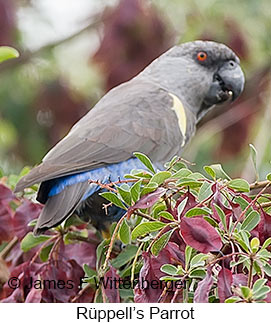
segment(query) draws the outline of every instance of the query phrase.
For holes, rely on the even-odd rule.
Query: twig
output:
[[[271,207],[271,202],[263,202],[265,203],[261,203],[260,206],[263,208]]]
[[[19,58],[11,60],[4,62],[0,65],[0,73],[15,67],[21,64],[25,64],[26,63],[34,57],[40,55],[42,52],[49,51],[58,46],[75,38],[85,32],[95,27],[101,22],[99,14],[93,17],[96,19],[83,28],[69,36],[59,40],[52,42],[33,51],[24,51]]]
[[[88,283],[84,288],[80,290],[78,294],[74,296],[71,300],[71,303],[73,303],[77,301],[77,300],[92,286]]]
[[[254,262],[252,257],[250,257],[250,264],[248,276],[248,281],[247,285],[250,289],[252,286],[253,280],[252,282],[253,274],[253,266]]]
[[[1,259],[5,260],[8,255],[17,243],[19,241],[17,237],[13,237],[13,238],[5,247],[0,253],[0,259]]]
[[[262,194],[271,184],[271,183],[269,180],[266,186],[265,184],[265,186],[256,196],[247,206],[242,212],[239,217],[234,224],[231,231],[231,235],[233,233],[238,223],[242,220],[249,208],[254,206],[257,201],[257,200]]]
[[[112,252],[114,243],[119,230],[120,226],[124,220],[127,214],[127,212],[126,212],[119,221],[118,221],[113,233],[111,239],[106,256],[105,261],[103,265],[103,271],[104,273],[106,269],[110,258],[111,252]]]
[[[266,185],[270,184],[270,181],[266,180],[265,181],[257,182],[250,184],[250,190],[261,188],[265,187]]]
[[[156,221],[158,220],[138,210],[137,209],[134,213],[150,221]]]
[[[131,283],[133,286],[134,276],[135,268],[137,261],[137,259],[139,255],[144,244],[144,242],[142,242],[139,246],[133,261],[131,271]]]
[[[168,228],[173,225],[175,225],[173,224],[175,223],[171,222],[169,223],[164,227],[160,231],[155,237],[152,241],[151,243],[148,247],[146,251],[149,252],[154,243],[160,238],[167,228]],[[177,226],[171,230],[173,230],[173,232],[179,227]],[[178,224],[174,224],[176,225],[178,225]]]

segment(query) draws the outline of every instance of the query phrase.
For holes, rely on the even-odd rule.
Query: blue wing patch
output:
[[[129,174],[132,169],[144,169],[144,165],[136,158],[131,158],[127,160],[119,163],[118,163],[83,172],[76,174],[66,176],[56,179],[54,185],[49,192],[48,197],[50,197],[58,194],[65,189],[65,187],[78,183],[83,182],[90,180],[99,181],[103,183],[108,183],[110,179],[110,181],[118,181],[119,178],[123,179],[125,174]],[[101,188],[95,184],[89,184],[89,190],[84,194],[83,200],[84,200]]]

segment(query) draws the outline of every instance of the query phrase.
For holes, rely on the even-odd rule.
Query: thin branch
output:
[[[42,54],[43,52],[50,51],[56,47],[71,40],[92,29],[97,27],[97,25],[101,22],[100,15],[96,15],[92,21],[86,26],[78,31],[62,39],[55,41],[43,46],[36,50],[31,51],[27,50],[21,53],[20,57],[16,59],[10,60],[3,62],[0,66],[0,73],[26,63],[33,58]]]
[[[17,237],[13,237],[13,238],[5,247],[0,253],[0,259],[6,260],[4,259],[6,259],[8,255],[15,246],[19,240],[18,239]]]
[[[258,182],[257,182],[250,184],[250,190],[262,188],[269,184],[271,182],[267,180],[264,181]]]

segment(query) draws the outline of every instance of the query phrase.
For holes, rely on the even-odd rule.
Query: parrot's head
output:
[[[195,117],[199,120],[210,108],[225,102],[235,100],[243,91],[245,80],[243,72],[240,66],[240,62],[238,57],[230,48],[225,45],[211,41],[194,41],[175,46],[169,50],[152,63],[146,71],[153,80],[158,82],[172,93],[176,94],[189,109],[194,113]]]

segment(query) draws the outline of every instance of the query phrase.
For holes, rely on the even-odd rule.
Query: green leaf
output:
[[[122,242],[126,245],[130,243],[131,241],[131,231],[129,225],[127,223],[126,219],[124,219],[120,227],[119,232],[119,237]]]
[[[149,183],[158,183],[156,184],[160,185],[167,179],[171,177],[171,173],[167,171],[161,171],[157,173],[151,178],[151,179]]]
[[[26,252],[38,245],[46,241],[51,238],[51,236],[43,235],[38,236],[34,236],[32,232],[29,232],[23,239],[21,242],[21,249],[25,252]]]
[[[260,221],[260,214],[256,211],[254,210],[250,212],[243,222],[241,226],[241,230],[251,231],[252,230],[257,226]]]
[[[209,167],[213,168],[212,169],[215,173],[216,174],[216,178],[227,179],[227,180],[231,180],[231,179],[228,174],[224,171],[221,165],[222,164],[213,164],[209,166]]]
[[[205,265],[205,260],[206,260],[210,257],[206,254],[199,253],[201,254],[197,254],[191,259],[190,264],[190,268],[196,267],[200,267]]]
[[[165,273],[169,275],[173,275],[171,276],[177,275],[177,267],[173,266],[175,265],[167,264],[165,264],[161,266],[160,270]]]
[[[189,177],[184,177],[186,178],[181,178],[181,179],[177,181],[176,186],[190,186],[192,188],[196,188],[201,186],[202,184],[202,182],[200,182]]]
[[[185,217],[191,217],[201,215],[208,215],[210,214],[210,210],[209,212],[205,209],[196,207],[194,208],[193,208],[189,210],[185,213]]]
[[[26,225],[30,227],[34,227],[36,225],[37,221],[37,219],[33,219]]]
[[[155,173],[155,170],[150,159],[144,154],[139,152],[134,152],[134,156],[141,161],[141,163],[147,167],[152,173]]]
[[[117,196],[117,195],[111,192],[104,192],[99,194],[106,199],[111,202],[115,205],[121,208],[126,210],[127,209],[122,202]]]
[[[209,216],[203,216],[204,220],[205,220],[214,227],[219,227],[218,223],[211,217]]]
[[[143,187],[143,188],[140,195],[141,197],[156,190],[158,188],[158,184],[153,182],[151,183],[149,183]]]
[[[130,187],[126,184],[125,184],[121,185],[121,186],[117,188],[119,194],[123,200],[127,205],[131,206],[132,198],[131,200]]]
[[[265,299],[267,295],[270,291],[271,290],[270,287],[266,286],[263,286],[260,290],[255,293],[254,294],[253,296],[254,300],[261,300]]]
[[[187,270],[189,268],[190,264],[190,260],[192,255],[193,249],[192,247],[188,246],[186,246],[185,251],[185,269]]]
[[[173,230],[171,230],[165,233],[158,239],[154,242],[152,246],[151,251],[153,255],[158,256],[158,255],[162,249],[166,246],[173,232]]]
[[[19,52],[15,49],[11,47],[7,46],[0,46],[0,63],[7,60],[19,57]]]
[[[157,203],[153,208],[151,214],[152,217],[156,219],[158,219],[159,215],[160,212],[165,211],[166,207],[164,203]]]
[[[162,281],[179,281],[180,279],[180,277],[166,276],[164,276],[159,279]]]
[[[179,158],[176,154],[175,157],[174,155],[170,161],[165,163],[164,166],[164,167],[169,169],[176,164],[176,163]]]
[[[106,249],[107,251],[107,246],[109,245],[110,241],[110,239],[104,239],[106,240],[102,240],[101,243],[97,246],[96,251],[96,267],[98,271],[99,265],[99,264],[102,265],[105,259]]]
[[[223,226],[226,231],[227,231],[226,217],[224,212],[218,205],[214,204],[214,206],[217,212]]]
[[[166,211],[160,211],[162,212],[158,213],[158,217],[162,217],[171,221],[174,221],[175,219],[172,214]]]
[[[250,246],[248,232],[244,231],[240,231],[239,234],[238,236],[237,234],[237,240],[238,242],[245,251],[248,252],[250,251]]]
[[[202,268],[196,268],[192,270],[191,270],[189,274],[190,279],[191,278],[195,278],[202,279],[206,276],[206,270]]]
[[[165,226],[166,226],[166,224],[159,221],[154,221],[156,222],[145,222],[141,223],[134,228],[132,232],[132,240],[133,240],[140,236],[143,236],[151,232],[154,232],[159,230]]]
[[[233,296],[225,300],[225,303],[235,303],[241,301],[241,298],[237,296]]]
[[[244,298],[245,299],[249,299],[252,295],[251,289],[249,287],[245,286],[240,286],[240,288],[242,295]]]
[[[267,173],[266,179],[269,181],[271,181],[271,173],[269,173],[268,175]]]
[[[39,255],[40,258],[42,262],[46,262],[47,261],[51,250],[54,244],[55,243],[52,243],[48,245],[43,248],[42,249]]]
[[[258,251],[260,244],[260,242],[258,238],[256,237],[254,237],[250,242],[250,244],[252,252],[256,253]]]
[[[250,153],[252,160],[255,172],[256,177],[256,181],[260,180],[259,179],[259,175],[257,167],[257,151],[253,144],[249,144],[250,149]]]
[[[244,192],[248,192],[250,191],[250,187],[248,182],[246,180],[242,179],[238,178],[240,179],[234,179],[228,182],[228,187],[233,189],[237,191]]]
[[[216,174],[212,167],[210,166],[204,166],[204,168],[205,172],[209,175],[215,180],[216,178]]]
[[[214,183],[210,183],[206,181],[205,181],[200,188],[198,196],[198,200],[201,202],[212,195],[213,193],[211,188],[213,184]]]
[[[258,279],[253,285],[252,292],[253,290],[253,294],[257,293],[265,284],[267,281],[267,279]]]
[[[93,276],[97,276],[97,272],[91,268],[86,264],[84,264],[83,267],[84,271],[86,274],[88,278],[92,278]]]
[[[188,169],[186,168],[182,168],[174,174],[173,173],[172,178],[180,178],[187,177],[193,173]]]
[[[270,238],[266,239],[262,246],[262,249],[266,249],[271,243],[271,237],[268,237]]]
[[[142,180],[139,180],[139,181],[133,184],[130,190],[132,199],[135,203],[139,198],[140,196],[140,187],[141,189]]]
[[[180,217],[186,205],[188,198],[187,196],[182,202],[178,205],[177,210],[178,219],[180,220]]]
[[[269,263],[265,263],[263,267],[263,269],[266,275],[270,277],[271,277],[271,265]]]
[[[117,257],[112,260],[112,266],[118,269],[120,268],[131,260],[133,259],[137,252],[138,248],[137,246],[133,245],[128,245]]]

